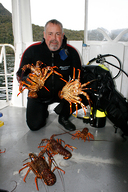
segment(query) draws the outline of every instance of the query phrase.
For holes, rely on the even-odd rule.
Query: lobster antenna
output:
[[[57,169],[57,171],[61,180],[63,188],[63,191],[65,192],[65,188],[63,174],[61,173],[62,172]],[[53,159],[53,155],[46,149],[46,152],[48,156],[50,156],[51,159],[54,166],[57,167],[58,167],[58,166],[54,158]]]
[[[56,134],[53,135],[55,136],[62,135],[68,133],[73,136],[70,132],[71,131],[68,132],[61,128],[59,129],[61,129],[65,132],[64,133]]]
[[[11,181],[14,182],[15,182],[15,186],[13,190],[11,192],[15,191],[15,190],[17,187],[17,182],[14,180]]]
[[[42,178],[41,180],[42,182],[46,192],[49,192],[48,186],[46,185],[45,184]]]

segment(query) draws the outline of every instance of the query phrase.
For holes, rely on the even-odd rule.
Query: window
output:
[[[127,20],[128,16],[128,0],[88,0],[88,40],[97,41],[106,41],[107,39],[103,34],[102,32],[106,32],[106,36],[108,36],[113,40],[122,32],[128,28],[128,24]],[[126,31],[126,33],[122,35],[122,37],[118,40],[123,41],[128,41],[128,31]],[[102,30],[98,30],[99,27]]]

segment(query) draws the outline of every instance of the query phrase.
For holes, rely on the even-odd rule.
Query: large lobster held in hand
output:
[[[82,108],[86,116],[86,107],[82,102],[82,98],[81,100],[80,95],[84,95],[87,99],[90,107],[91,109],[91,100],[89,96],[86,92],[83,91],[89,89],[92,89],[90,88],[86,88],[86,86],[95,80],[93,80],[89,82],[82,84],[81,85],[80,78],[80,69],[76,69],[78,70],[78,77],[79,78],[75,79],[75,68],[73,68],[73,79],[68,82],[65,80],[61,78],[62,80],[66,82],[66,84],[58,94],[61,99],[63,99],[63,98],[69,102],[70,104],[70,115],[72,112],[72,104],[73,102],[76,106],[76,116],[78,113],[78,105],[79,103]]]
[[[18,83],[20,83],[19,87],[19,91],[21,91],[17,94],[19,95],[22,91],[23,92],[24,89],[28,89],[29,90],[28,97],[35,98],[37,98],[38,97],[37,92],[38,91],[44,87],[47,91],[49,91],[44,85],[46,80],[48,79],[50,75],[54,73],[62,77],[62,75],[53,69],[58,67],[54,66],[52,67],[50,66],[46,66],[41,61],[37,61],[35,67],[32,63],[31,65],[29,64],[23,66],[22,71],[22,76],[24,72],[28,69],[32,70],[31,71],[26,79],[26,81],[22,81],[22,80]],[[44,65],[44,67],[42,66],[43,65]]]

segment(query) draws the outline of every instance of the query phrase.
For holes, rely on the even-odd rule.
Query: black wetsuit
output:
[[[81,69],[81,63],[79,55],[75,48],[74,48],[66,43],[66,38],[65,36],[62,45],[62,47],[57,51],[50,51],[47,46],[44,38],[42,42],[36,43],[27,48],[23,54],[20,65],[19,69],[17,72],[17,76],[18,80],[25,80],[30,71],[28,68],[23,74],[22,71],[22,67],[27,64],[31,64],[36,65],[36,62],[40,60],[41,61],[47,66],[56,66],[55,70],[59,73],[63,75],[63,79],[67,80],[68,82],[71,78],[72,80],[73,72],[73,67],[75,67],[76,71],[76,79],[78,74],[78,73],[77,69]],[[38,96],[36,99],[28,98],[27,109],[26,113],[27,123],[30,129],[33,130],[37,130],[44,126],[46,122],[47,112],[48,105],[54,102],[60,102],[60,100],[58,96],[58,92],[62,89],[65,84],[65,82],[61,80],[59,75],[55,74],[49,77],[45,82],[45,87],[50,91],[47,91],[44,87],[37,92]],[[63,101],[64,103],[63,107],[61,111],[61,115],[65,116],[67,119],[69,116],[69,105],[67,102]]]

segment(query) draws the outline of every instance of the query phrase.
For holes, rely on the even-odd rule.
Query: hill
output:
[[[9,16],[10,18],[12,14],[5,8],[4,7],[0,2],[0,15],[5,16]]]
[[[13,44],[13,39],[12,24],[12,15],[8,10],[4,8],[2,4],[0,2],[0,43],[8,43]]]

